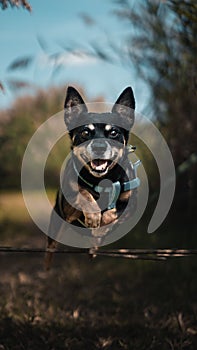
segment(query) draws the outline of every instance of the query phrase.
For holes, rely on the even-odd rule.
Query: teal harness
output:
[[[142,161],[138,160],[133,164],[134,163],[130,162],[134,175],[133,179],[126,182],[121,183],[118,181],[114,182],[111,186],[106,186],[106,187],[98,185],[94,185],[89,182],[82,177],[79,173],[76,167],[75,163],[73,163],[74,169],[78,176],[84,184],[88,185],[93,191],[99,194],[104,193],[108,193],[109,197],[109,202],[107,208],[109,210],[115,208],[116,206],[117,201],[121,192],[124,192],[132,190],[137,188],[140,184],[140,180],[137,176],[137,169],[141,162]]]
[[[110,210],[116,208],[116,204],[120,195],[120,193],[128,191],[133,190],[140,186],[140,180],[137,175],[137,169],[141,162],[142,161],[138,160],[133,164],[130,160],[130,164],[133,171],[134,178],[131,180],[121,183],[117,181],[113,183],[109,186],[105,186],[97,185],[92,184],[82,177],[79,173],[74,162],[73,161],[73,166],[75,171],[77,175],[83,183],[89,186],[92,191],[98,193],[98,194],[107,193],[109,198],[108,203],[107,210]],[[64,217],[64,213],[62,207],[62,198],[63,194],[61,190],[60,189],[58,196],[59,207],[62,218]],[[135,148],[134,146],[130,145],[127,148],[129,153],[134,152]],[[86,227],[85,223],[79,219],[76,220],[83,226]]]

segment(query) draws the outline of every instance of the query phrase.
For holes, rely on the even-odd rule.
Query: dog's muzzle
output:
[[[103,140],[104,141],[98,140],[100,141],[96,140],[92,142],[90,148],[91,146],[92,153],[98,155],[98,158],[102,158],[101,157],[109,148],[110,147],[107,142]]]

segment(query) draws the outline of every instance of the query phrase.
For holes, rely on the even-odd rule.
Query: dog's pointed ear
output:
[[[117,113],[129,123],[129,127],[133,127],[132,126],[134,122],[134,116],[135,104],[135,100],[132,88],[131,87],[127,87],[120,95],[114,105],[112,109],[112,113]]]
[[[66,99],[65,100],[64,107],[65,109],[64,118],[66,126],[70,129],[72,128],[72,120],[77,118],[81,113],[84,113],[88,111],[87,107],[83,99],[77,90],[73,87],[69,86],[67,89]]]

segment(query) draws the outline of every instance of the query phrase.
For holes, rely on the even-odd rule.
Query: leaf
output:
[[[48,50],[48,45],[46,41],[42,36],[38,35],[37,36],[37,40],[41,48],[44,52],[47,52]]]
[[[25,69],[32,63],[33,59],[33,57],[31,56],[25,56],[27,57],[18,58],[13,61],[8,67],[7,70]]]
[[[111,62],[112,62],[112,57],[107,54],[104,50],[105,49],[103,49],[99,47],[94,43],[92,43],[92,48],[94,49],[96,56],[97,57],[102,60],[104,61]]]
[[[32,10],[31,5],[27,2],[29,1],[23,0],[0,0],[0,6],[3,10],[7,9],[9,5],[12,7],[23,7],[29,11],[30,13]]]
[[[31,83],[19,80],[11,80],[13,79],[9,80],[8,79],[7,83],[10,89],[13,91],[24,89],[31,88],[33,87],[33,83],[32,85]]]
[[[0,81],[0,90],[3,92],[5,92],[5,89],[2,83]]]
[[[80,13],[79,15],[85,24],[85,25],[90,26],[92,26],[96,24],[96,21],[89,15],[85,13]]]

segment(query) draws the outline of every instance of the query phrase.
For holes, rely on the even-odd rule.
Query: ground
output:
[[[164,262],[137,261],[103,257],[92,259],[85,255],[55,255],[51,271],[45,271],[43,265],[44,257],[42,253],[14,253],[0,253],[0,350],[59,350],[63,349],[76,350],[90,349],[167,350],[180,349],[197,350],[197,301],[196,258],[181,258]],[[1,228],[0,245],[23,246],[45,248],[45,236],[33,225],[28,217],[21,214],[23,209],[17,204],[19,215],[14,212],[11,218],[6,214],[10,211],[9,204],[5,205],[7,197],[1,197],[0,206],[4,208],[0,224]]]

